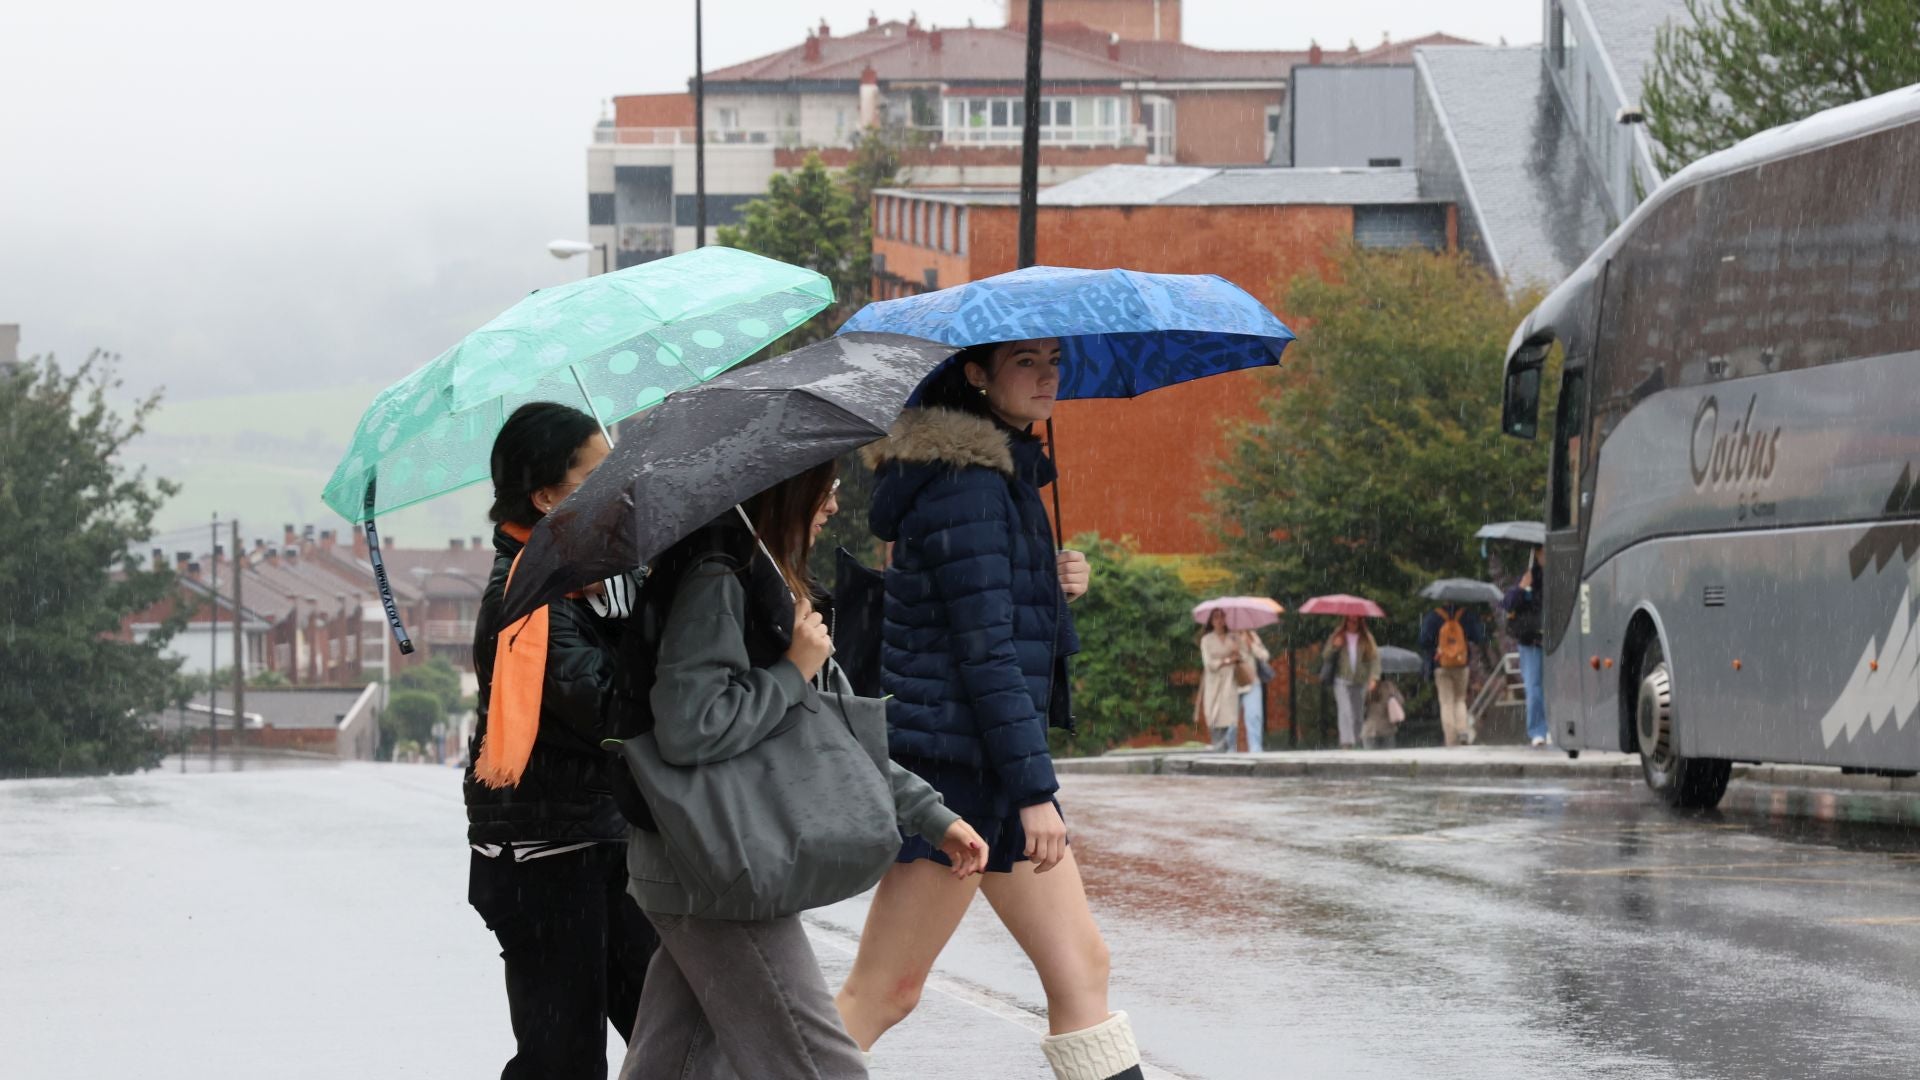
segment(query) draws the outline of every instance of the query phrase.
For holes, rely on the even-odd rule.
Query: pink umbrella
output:
[[[1284,609],[1277,602],[1265,597],[1232,596],[1211,599],[1196,606],[1193,610],[1194,621],[1202,625],[1209,625],[1213,611],[1225,612],[1228,629],[1237,631],[1257,629],[1276,623]]]
[[[1300,607],[1299,613],[1304,614],[1345,616],[1352,615],[1373,618],[1385,618],[1385,612],[1378,604],[1365,598],[1342,594],[1312,598]]]

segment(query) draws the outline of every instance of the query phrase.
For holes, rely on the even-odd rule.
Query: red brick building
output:
[[[1201,169],[1115,168],[1043,192],[1037,220],[1037,247],[1041,263],[1092,268],[1121,267],[1154,272],[1221,275],[1287,318],[1281,300],[1286,283],[1298,274],[1320,274],[1339,245],[1455,247],[1458,238],[1454,207],[1422,198],[1413,170]],[[1067,531],[1135,536],[1148,554],[1205,554],[1218,550],[1207,520],[1206,495],[1220,451],[1222,421],[1255,417],[1269,374],[1245,372],[1163,389],[1133,400],[1064,402],[1055,414],[1062,515]],[[1017,206],[1004,192],[940,192],[897,189],[876,193],[874,246],[876,297],[901,296],[1008,272],[1017,266]]]

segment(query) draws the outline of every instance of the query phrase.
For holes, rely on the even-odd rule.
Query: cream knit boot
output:
[[[1051,1035],[1043,1038],[1043,1050],[1058,1080],[1142,1080],[1141,1061],[1127,1015],[1123,1012],[1115,1012],[1104,1022],[1093,1027],[1060,1035]]]

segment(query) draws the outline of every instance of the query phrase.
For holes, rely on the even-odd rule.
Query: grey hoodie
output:
[[[655,679],[650,696],[656,742],[663,761],[676,766],[694,766],[726,759],[752,748],[774,731],[792,709],[819,710],[817,695],[797,668],[784,658],[765,668],[751,667],[745,641],[746,595],[734,573],[701,573],[698,566],[681,580],[662,634]],[[631,894],[645,911],[681,916],[709,908],[713,900],[677,878],[659,833],[630,828],[627,858]],[[889,762],[890,783],[900,827],[938,846],[958,815],[945,807],[941,795],[915,774]]]

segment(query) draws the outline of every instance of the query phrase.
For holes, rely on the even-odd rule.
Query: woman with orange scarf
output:
[[[501,1078],[606,1079],[606,1024],[630,1036],[656,935],[626,892],[625,826],[604,776],[609,758],[599,743],[613,683],[624,581],[595,588],[595,596],[567,598],[507,627],[498,621],[507,582],[530,530],[602,462],[610,449],[595,419],[563,404],[533,403],[518,408],[502,429],[492,450],[496,560],[476,619],[474,653],[479,686],[478,719],[464,786],[471,854],[469,899],[499,940],[517,1049]]]

